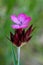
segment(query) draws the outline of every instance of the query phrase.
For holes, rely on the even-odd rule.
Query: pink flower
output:
[[[28,15],[21,13],[23,14],[19,14],[17,18],[15,15],[11,15],[11,19],[15,24],[12,25],[12,28],[15,29],[15,33],[13,34],[14,33],[10,32],[10,39],[8,38],[10,41],[18,47],[22,46],[23,45],[25,44],[22,42],[28,42],[32,37],[31,33],[34,31],[35,27],[34,28],[32,24],[27,30],[26,30],[22,28],[27,28],[30,21],[31,21],[31,17],[27,16]]]
[[[12,25],[12,28],[15,29],[26,28],[27,28],[30,21],[31,21],[31,17],[26,15],[27,14],[22,13],[20,14],[16,17],[16,15],[11,15],[11,19],[15,24]]]
[[[32,24],[26,31],[24,28],[27,28],[31,20],[31,17],[26,15],[27,14],[20,13],[22,14],[19,14],[16,18],[16,15],[11,15],[11,19],[15,24],[12,25],[12,28],[15,29],[16,29],[14,35],[11,31],[10,34],[10,41],[18,47],[22,45],[22,42],[27,42],[31,39],[32,35],[31,37],[31,33],[32,33],[34,29]],[[25,43],[23,43],[23,44],[24,44]]]

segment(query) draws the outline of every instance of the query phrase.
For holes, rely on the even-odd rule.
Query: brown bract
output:
[[[22,45],[22,42],[27,42],[33,37],[29,35],[33,32],[34,29],[32,24],[25,32],[25,29],[16,29],[15,33],[14,35],[11,31],[10,34],[10,38],[11,42],[17,46],[18,47]]]

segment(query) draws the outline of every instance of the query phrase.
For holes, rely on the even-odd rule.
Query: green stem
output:
[[[16,65],[20,65],[20,47],[17,48],[18,56],[18,64]]]

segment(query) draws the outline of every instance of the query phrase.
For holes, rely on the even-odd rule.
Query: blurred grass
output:
[[[29,63],[29,62],[25,60],[27,60],[31,61],[30,64],[32,61],[31,62],[32,58],[34,57],[37,57],[39,54],[38,61],[38,62],[42,63],[42,65],[43,65],[43,46],[43,42],[38,42],[40,38],[41,41],[41,37],[43,34],[43,0],[31,0],[33,1],[29,0],[0,0],[0,65],[13,65],[13,60],[12,56],[13,58],[12,54],[11,45],[12,43],[11,42],[7,40],[6,36],[10,37],[10,32],[11,30],[14,34],[14,32],[11,28],[12,21],[10,20],[10,16],[11,14],[15,14],[18,15],[20,13],[24,13],[32,17],[32,21],[31,21],[30,25],[33,24],[33,26],[36,26],[36,28],[34,32],[32,34],[33,36],[29,43],[30,44],[26,44],[28,45],[22,47],[21,50],[21,65],[29,65]],[[16,49],[15,46],[14,48]],[[40,58],[41,56],[41,60]],[[43,40],[43,37],[42,38]]]

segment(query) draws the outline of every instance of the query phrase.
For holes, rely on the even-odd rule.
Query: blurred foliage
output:
[[[38,62],[42,63],[42,65],[43,65],[43,42],[40,42],[41,38],[41,37],[43,34],[43,0],[0,0],[0,65],[13,65],[14,61],[12,53],[12,44],[6,37],[6,36],[10,37],[10,31],[12,31],[14,33],[15,30],[12,30],[11,26],[12,22],[10,19],[10,15],[13,14],[19,15],[17,14],[22,13],[24,13],[32,17],[32,21],[31,21],[30,25],[33,24],[33,28],[35,25],[36,28],[32,34],[33,38],[30,40],[29,45],[27,43],[27,45],[22,47],[21,50],[22,48],[21,52],[21,65],[28,65],[30,64],[25,64],[29,62],[25,60],[29,59],[28,60],[34,56],[38,58]],[[13,52],[16,53],[17,53],[16,50],[17,52],[17,48],[14,46],[15,51]],[[22,56],[23,54],[24,56],[23,58]],[[41,56],[41,60],[40,58]],[[38,65],[37,63],[36,65]],[[41,65],[40,63],[39,65]],[[42,38],[43,40],[43,37]]]

